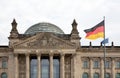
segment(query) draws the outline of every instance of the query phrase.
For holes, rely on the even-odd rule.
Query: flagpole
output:
[[[106,46],[104,42],[104,78],[106,78],[105,73],[106,75],[106,65],[105,67],[106,63]],[[104,25],[104,41],[105,39],[105,16],[103,17]]]

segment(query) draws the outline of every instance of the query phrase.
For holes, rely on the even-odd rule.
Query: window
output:
[[[110,78],[110,74],[108,73],[106,73],[105,76],[105,78]]]
[[[8,61],[4,60],[2,62],[2,68],[7,68],[7,62]]]
[[[1,78],[7,78],[7,74],[5,72],[1,74]]]
[[[83,68],[88,68],[88,61],[83,61]]]
[[[83,73],[82,78],[88,78],[88,73]]]
[[[33,56],[31,57],[30,66],[31,70],[30,71],[31,74],[30,75],[31,77],[29,78],[37,78],[37,59],[34,55],[34,58]]]
[[[116,64],[116,68],[120,68],[120,61],[117,61]]]
[[[49,57],[42,57],[41,62],[41,77],[44,78],[49,78],[50,77],[49,74],[49,68],[50,70],[49,65],[50,65],[49,61]]]
[[[94,61],[94,68],[99,68],[99,61]]]
[[[116,73],[116,77],[114,78],[120,78],[120,73]]]
[[[106,61],[105,64],[105,68],[110,68],[110,61]]]
[[[54,57],[53,62],[53,69],[54,73],[52,74],[54,74],[54,78],[60,78],[60,65],[59,67],[60,63],[59,58],[58,57]]]
[[[94,73],[94,78],[99,78],[99,74],[98,73]]]
[[[7,58],[2,58],[2,68],[7,68]]]

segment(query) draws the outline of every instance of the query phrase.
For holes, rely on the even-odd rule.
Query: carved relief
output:
[[[40,35],[40,37],[36,35],[36,38],[32,39],[31,38],[27,41],[23,43],[16,46],[14,47],[21,48],[61,48],[59,49],[66,48],[75,48],[74,44],[70,42],[63,40],[57,37],[52,35],[52,36],[48,34],[46,35],[46,34],[41,37]]]

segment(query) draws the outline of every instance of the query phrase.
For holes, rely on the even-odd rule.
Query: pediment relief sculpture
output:
[[[72,48],[70,49],[75,48],[75,44],[72,43],[68,41],[66,41],[55,36],[51,34],[40,34],[42,35],[37,35],[34,37],[32,37],[26,40],[24,40],[14,46],[16,48],[53,48],[58,49],[58,48],[62,49],[67,48]]]

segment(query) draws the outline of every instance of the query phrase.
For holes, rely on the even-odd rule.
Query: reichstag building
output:
[[[100,46],[92,46],[92,43],[90,42],[89,46],[81,46],[80,42],[81,38],[77,28],[77,23],[74,19],[70,27],[72,28],[71,33],[67,34],[57,26],[53,24],[45,22],[41,22],[33,25],[34,26],[29,27],[24,34],[20,34],[18,31],[17,27],[17,23],[15,19],[14,19],[11,24],[11,28],[9,38],[8,36],[9,41],[9,45],[4,46],[0,44],[0,78],[104,78],[104,74],[106,78],[120,78],[120,46],[114,46],[114,45],[113,41],[110,46],[106,46],[106,62],[104,66],[104,48],[100,42]]]

